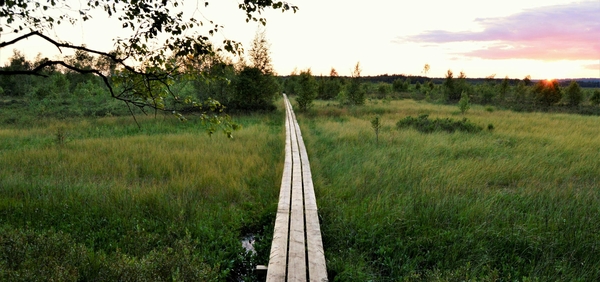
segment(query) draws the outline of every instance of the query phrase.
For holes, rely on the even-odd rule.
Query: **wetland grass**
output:
[[[474,123],[483,126],[493,123],[495,130],[476,133],[446,132],[421,133],[413,129],[396,130],[395,123],[406,117],[427,114],[432,118],[462,118],[453,106],[438,105],[404,100],[353,108],[341,108],[321,102],[316,104],[312,113],[298,116],[309,153],[320,211],[325,250],[331,281],[396,281],[403,280],[464,281],[590,281],[600,279],[600,224],[596,221],[600,216],[600,136],[597,131],[600,117],[539,113],[517,113],[498,110],[491,112],[475,105],[465,116]],[[382,124],[377,147],[370,121],[375,116],[379,116]]]
[[[250,280],[252,264],[265,262],[271,240],[261,238],[268,235],[269,223],[274,216],[282,167],[284,138],[283,113],[239,117],[239,122],[244,126],[232,140],[218,134],[209,137],[199,124],[179,122],[173,119],[140,118],[141,129],[128,117],[116,117],[49,122],[32,128],[7,127],[0,130],[0,179],[0,281],[79,280],[83,281],[152,280],[218,281],[243,277]],[[252,232],[257,238],[256,249],[263,258],[249,255],[242,249],[240,238]],[[59,143],[57,133],[59,128],[62,135]]]

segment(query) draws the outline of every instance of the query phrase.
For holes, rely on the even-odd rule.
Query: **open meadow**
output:
[[[470,281],[594,281],[600,279],[600,150],[599,117],[540,113],[520,113],[496,110],[490,107],[475,106],[463,116],[456,107],[404,100],[383,103],[376,100],[364,106],[341,108],[334,103],[318,102],[312,111],[298,117],[309,154],[317,197],[329,274],[332,281],[396,281],[401,280]],[[445,132],[422,133],[413,129],[396,129],[396,123],[407,116],[423,115],[460,120],[464,117],[485,129],[479,133]],[[379,115],[381,125],[378,145],[371,121]]]
[[[475,105],[464,115],[454,106],[404,100],[373,100],[362,106],[341,107],[335,102],[317,101],[311,111],[297,114],[310,158],[330,281],[593,281],[600,278],[600,156],[599,117],[542,113],[518,113]],[[284,132],[283,101],[277,100],[278,110],[272,113],[236,116],[235,120],[243,126],[231,140],[219,133],[209,137],[200,125],[192,120],[183,123],[172,117],[139,117],[140,130],[131,117],[80,118],[4,124],[0,129],[0,281],[62,280],[69,281],[147,280],[166,281],[251,281],[257,278],[251,273],[256,264],[267,264],[283,164]],[[477,133],[423,133],[411,128],[397,129],[396,123],[408,116],[417,117],[426,114],[431,118],[467,119],[485,129]],[[239,241],[249,234],[255,235],[257,256],[248,255]],[[377,143],[371,121],[378,116],[382,125]]]
[[[258,258],[246,254],[240,240],[248,234],[255,234],[257,241],[255,247],[259,253],[268,256],[270,239],[260,240],[268,229],[271,233],[281,177],[284,141],[283,113],[242,116],[236,119],[243,127],[230,140],[223,134],[208,135],[200,124],[191,120],[183,123],[172,117],[138,117],[141,130],[130,116],[62,120],[40,120],[38,124],[24,126],[12,125],[0,127],[0,281],[216,281],[252,279],[251,268]]]

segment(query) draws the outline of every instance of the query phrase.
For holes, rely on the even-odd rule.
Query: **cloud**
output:
[[[521,12],[507,17],[497,18],[480,18],[475,20],[476,24],[483,28],[481,31],[470,31],[452,32],[441,30],[428,31],[417,35],[399,38],[397,40],[425,43],[477,42],[485,44],[486,47],[471,51],[460,53],[461,55],[489,59],[531,59],[551,61],[560,60],[587,60],[600,59],[600,21],[598,17],[600,13],[600,5],[595,1],[590,1],[563,5],[549,6],[525,10]]]
[[[600,62],[596,63],[598,64],[593,64],[583,65],[584,69],[595,70],[600,70]]]

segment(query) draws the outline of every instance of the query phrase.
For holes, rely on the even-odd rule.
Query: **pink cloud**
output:
[[[600,17],[600,5],[594,1],[564,5],[550,6],[527,10],[504,18],[495,18],[475,19],[476,23],[483,27],[483,31],[473,32],[468,31],[460,32],[450,32],[441,30],[431,31],[416,35],[397,39],[415,42],[432,43],[467,42],[489,42],[490,46],[486,48],[463,53],[460,55],[490,59],[510,59],[515,58],[545,60],[588,60],[600,58]]]

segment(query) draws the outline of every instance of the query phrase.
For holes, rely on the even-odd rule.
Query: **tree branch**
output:
[[[129,55],[121,59],[117,57],[117,55],[101,51],[90,49],[83,46],[71,45],[73,44],[59,42],[43,34],[38,31],[33,31],[29,33],[14,39],[10,41],[0,43],[0,48],[2,48],[15,44],[20,41],[28,38],[33,36],[37,36],[54,45],[62,53],[62,48],[66,48],[70,49],[83,51],[94,54],[109,58],[109,59],[118,64],[122,66],[129,71],[138,74],[144,74],[131,67],[123,62],[129,58]],[[20,74],[18,73],[12,73],[15,74]]]
[[[122,67],[133,74],[142,76],[148,81],[158,81],[168,88],[168,84],[164,80],[171,74],[160,74],[149,72],[145,72],[139,71],[124,62],[128,57],[121,59],[114,54],[95,50],[82,46],[78,46],[66,43],[59,42],[37,31],[33,31],[10,41],[0,43],[0,48],[6,47],[33,36],[37,36],[54,45],[62,53],[62,48],[78,50],[105,57]],[[150,104],[141,102],[123,95],[128,90],[126,89],[121,94],[116,94],[109,80],[109,78],[97,69],[82,69],[62,61],[53,61],[47,60],[30,70],[8,70],[0,68],[0,75],[32,75],[34,76],[49,77],[41,71],[47,67],[55,65],[60,65],[70,70],[83,74],[94,74],[99,76],[110,91],[111,97],[134,105],[139,108],[149,106],[155,108],[157,107],[156,103]]]
[[[62,51],[60,48],[60,43],[57,42],[38,32],[38,31],[34,31],[27,34],[25,34],[10,41],[0,43],[0,48],[4,48],[4,47],[12,45],[24,39],[26,39],[32,36],[37,35],[49,41],[55,45],[61,53],[62,55]]]

